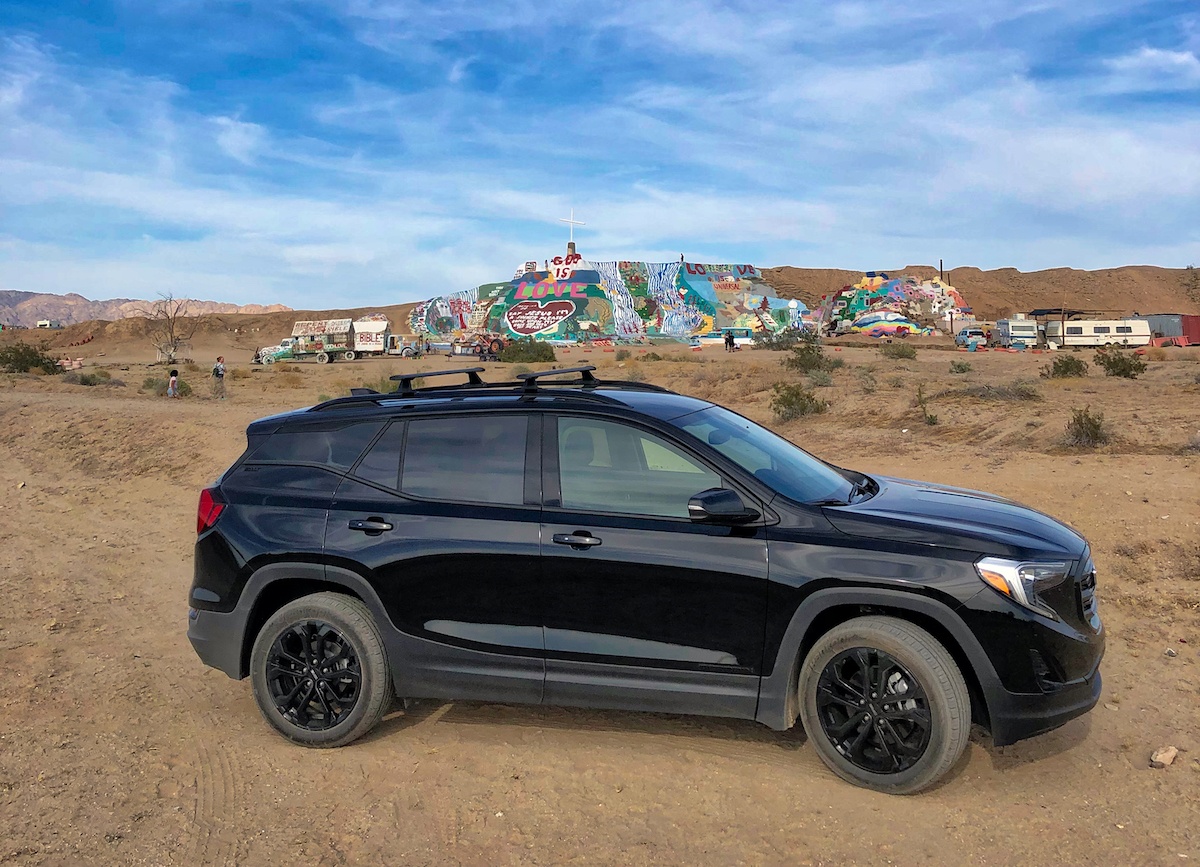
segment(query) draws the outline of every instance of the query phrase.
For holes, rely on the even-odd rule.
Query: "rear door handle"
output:
[[[573,533],[575,534],[553,534],[552,541],[557,544],[568,545],[578,550],[582,550],[588,548],[601,545],[602,539],[586,534]]]
[[[391,523],[375,518],[366,520],[350,520],[348,524],[349,529],[365,532],[369,534],[377,534],[394,529]]]

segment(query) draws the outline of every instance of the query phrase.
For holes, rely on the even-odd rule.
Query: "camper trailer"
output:
[[[1019,318],[997,320],[993,334],[993,339],[996,344],[1009,349],[1014,346],[1032,348],[1038,344],[1038,329],[1036,320]]]
[[[1045,335],[1048,346],[1055,348],[1075,347],[1122,346],[1136,347],[1150,344],[1151,335],[1148,323],[1140,319],[1122,319],[1117,320],[1049,320],[1045,326]]]

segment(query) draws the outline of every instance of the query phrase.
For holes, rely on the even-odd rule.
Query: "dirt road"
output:
[[[384,366],[348,365],[242,374],[230,380],[230,401],[169,401],[136,392],[146,369],[111,370],[130,384],[124,388],[66,386],[40,378],[0,377],[0,684],[0,864],[924,864],[1200,864],[1200,454],[1184,447],[1200,428],[1200,365],[1187,358],[1157,363],[1136,383],[1093,376],[1070,383],[1039,381],[1042,401],[1014,403],[953,394],[965,385],[1034,377],[1043,356],[976,355],[968,375],[949,374],[950,353],[923,351],[915,362],[886,362],[871,350],[848,349],[829,389],[830,413],[776,427],[819,455],[865,470],[973,486],[1014,497],[1071,522],[1092,540],[1100,573],[1099,599],[1110,637],[1101,707],[1055,732],[999,750],[979,731],[948,781],[924,795],[896,799],[852,788],[823,769],[799,728],[780,734],[753,723],[573,709],[429,702],[393,714],[367,739],[337,751],[309,751],[283,742],[259,718],[247,685],[201,666],[184,637],[197,492],[240,453],[246,422],[376,378]],[[716,399],[767,422],[770,383],[784,377],[774,354],[706,352],[674,361],[626,363],[655,382]],[[1102,407],[1119,440],[1098,452],[1072,452],[1057,443],[1072,406]],[[911,404],[917,384],[934,397],[937,426],[924,425]],[[1169,743],[1182,751],[1168,769],[1149,769],[1149,753]]]

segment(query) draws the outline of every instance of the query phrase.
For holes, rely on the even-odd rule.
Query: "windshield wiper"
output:
[[[837,498],[829,498],[815,501],[810,501],[808,505],[823,506],[844,506],[849,505],[849,501],[842,500]]]

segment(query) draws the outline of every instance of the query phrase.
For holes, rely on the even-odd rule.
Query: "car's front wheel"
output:
[[[362,601],[342,594],[325,592],[309,595],[285,605],[267,620],[255,639],[251,657],[251,679],[254,696],[264,718],[285,738],[312,747],[340,747],[366,734],[389,709],[393,696],[389,667],[380,631]]]
[[[932,785],[951,769],[966,747],[971,721],[969,696],[962,674],[950,653],[928,632],[904,620],[884,616],[859,617],[836,626],[817,640],[802,664],[798,683],[801,723],[821,758],[837,775],[854,784],[893,794],[913,794]]]

